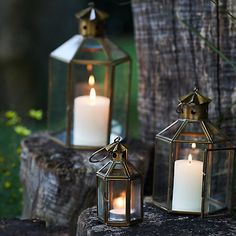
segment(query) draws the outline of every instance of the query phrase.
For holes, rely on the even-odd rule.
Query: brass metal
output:
[[[120,138],[116,138],[113,143],[106,146],[98,150],[90,156],[90,162],[94,163],[102,161],[107,158],[111,160],[103,166],[96,174],[98,184],[98,178],[102,179],[105,185],[103,189],[105,189],[103,196],[103,202],[104,208],[103,217],[98,216],[99,220],[108,225],[115,226],[127,226],[138,223],[138,222],[142,222],[143,218],[143,177],[131,163],[127,159],[127,155],[128,151],[126,147],[120,142],[121,140]],[[112,203],[114,199],[109,197],[111,193],[109,188],[111,181],[122,181],[125,187],[125,199],[126,199],[124,220],[119,220],[109,219],[109,208]],[[137,211],[135,216],[131,217],[131,198],[133,196],[140,198],[140,203],[136,208],[132,210]],[[135,191],[131,187],[132,181],[136,181],[140,181],[140,186],[137,185],[139,193],[138,195],[131,191]],[[112,174],[115,169],[118,163],[124,169],[118,169],[120,174],[115,176]],[[108,153],[99,160],[94,160],[94,157],[102,153],[104,150]],[[104,174],[103,170],[107,168],[108,168]],[[97,200],[99,204],[99,198],[97,197]],[[98,194],[99,189],[97,189],[97,196]],[[124,190],[120,190],[120,193]],[[137,213],[140,212],[140,214]]]
[[[103,36],[104,34],[104,25],[105,21],[108,17],[108,14],[102,11],[95,8],[93,3],[91,3],[88,8],[85,9],[81,11],[76,14],[76,18],[80,21],[80,26],[79,26],[81,34],[86,37],[96,37]]]
[[[233,206],[233,191],[236,168],[233,163],[235,163],[235,149],[232,145],[229,138],[222,134],[217,128],[212,125],[208,119],[208,105],[211,100],[199,93],[198,89],[194,89],[194,91],[187,95],[180,98],[180,104],[178,105],[177,112],[180,113],[180,118],[156,135],[155,150],[154,178],[153,185],[153,199],[155,204],[159,207],[169,212],[183,214],[196,214],[202,217],[211,216],[224,212],[224,214],[228,214],[232,212]],[[183,159],[183,154],[185,152],[184,158],[187,159],[187,153],[189,153],[194,149],[190,149],[192,142],[196,144],[198,152],[195,156],[196,160],[203,161],[203,169],[202,196],[201,208],[199,212],[174,211],[172,208],[174,173],[175,160]],[[223,177],[222,181],[226,180],[224,188],[225,187],[224,201],[216,198],[217,193],[212,194],[212,189],[217,189],[217,186],[213,186],[217,182],[212,179],[216,177],[219,178]],[[161,180],[155,178],[161,174],[155,175],[157,165],[166,167],[168,162],[168,171],[163,172],[167,185],[160,185]],[[163,190],[158,186],[162,186],[165,195],[159,195],[157,194]],[[195,109],[196,113],[191,113],[192,109]],[[162,160],[165,155],[167,160]],[[219,155],[222,161],[219,162]],[[160,167],[158,171],[162,171]],[[209,209],[211,205],[213,209]],[[162,199],[159,201],[156,199]]]
[[[208,117],[208,105],[211,101],[211,99],[200,94],[198,90],[198,89],[195,88],[194,91],[185,96],[181,97],[179,101],[180,101],[180,104],[178,105],[177,112],[180,113],[181,117],[184,119],[196,120],[200,120],[207,119]]]

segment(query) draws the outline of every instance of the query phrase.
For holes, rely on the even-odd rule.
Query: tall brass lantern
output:
[[[177,111],[180,115],[180,118],[156,135],[155,159],[154,172],[153,199],[158,206],[170,212],[193,214],[198,214],[203,217],[220,213],[230,213],[232,208],[234,161],[234,150],[228,138],[223,135],[208,119],[208,105],[211,100],[199,93],[197,88],[193,92],[181,98]]]
[[[127,159],[128,155],[126,147],[120,143],[121,138],[116,138],[114,143],[110,144],[94,153],[90,158],[90,162],[99,162],[109,157],[111,160],[104,165],[97,173],[97,214],[99,219],[104,223],[108,225],[115,226],[127,226],[143,221],[143,180],[142,176],[136,169]],[[94,157],[102,151],[109,153],[101,160],[94,160]]]
[[[79,20],[80,34],[74,36],[59,47],[50,54],[49,73],[49,86],[48,127],[52,138],[67,146],[79,148],[91,149],[106,145],[117,136],[121,136],[124,140],[127,136],[127,129],[131,74],[130,76],[131,62],[130,57],[110,40],[104,36],[104,25],[108,15],[105,13],[95,8],[92,3],[88,8],[76,14],[76,18]]]

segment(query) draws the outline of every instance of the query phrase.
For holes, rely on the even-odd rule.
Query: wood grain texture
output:
[[[235,62],[236,52],[236,20],[230,20],[212,1],[196,0],[191,1],[185,0],[163,0],[159,1],[151,0],[132,0],[132,6],[135,29],[136,46],[139,66],[139,104],[138,106],[142,140],[149,143],[153,143],[155,134],[175,120],[178,116],[175,111],[178,103],[178,97],[186,94],[194,88],[195,83],[198,83],[201,92],[213,99],[209,111],[209,118],[214,122],[221,126],[229,135],[235,137],[236,123],[234,119],[233,100],[233,96],[236,85],[236,71],[232,66],[227,63],[214,51],[213,46],[217,49],[220,49],[226,57]],[[219,5],[228,10],[234,15],[236,15],[236,8],[233,0],[219,1]]]
[[[76,151],[64,147],[50,140],[47,134],[35,134],[23,140],[22,145],[21,166],[20,173],[21,181],[23,185],[24,193],[23,218],[38,218],[46,221],[48,225],[54,225],[69,226],[71,230],[75,229],[78,216],[80,212],[88,207],[93,206],[96,202],[96,172],[105,163],[95,164],[89,162],[89,157],[93,151]],[[143,146],[140,142],[135,142],[128,145],[129,153],[129,159],[146,177],[149,161],[148,149]]]

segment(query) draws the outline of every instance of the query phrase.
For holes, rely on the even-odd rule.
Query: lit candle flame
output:
[[[196,147],[196,143],[192,143],[191,147],[193,148],[191,149],[195,149]]]
[[[122,192],[119,197],[115,198],[113,204],[114,209],[124,209],[125,207],[125,192]]]
[[[189,164],[191,164],[192,160],[192,154],[189,154],[188,157]]]
[[[91,88],[90,91],[90,100],[93,104],[95,102],[96,98],[96,92],[94,88]]]
[[[88,83],[90,86],[94,86],[95,84],[95,77],[92,75],[90,75],[89,78]]]

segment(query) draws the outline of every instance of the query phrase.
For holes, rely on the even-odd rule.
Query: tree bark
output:
[[[203,94],[208,96],[213,99],[209,108],[209,118],[214,122],[221,126],[228,135],[235,137],[236,124],[234,116],[234,105],[236,94],[236,82],[235,78],[236,74],[236,70],[234,66],[236,57],[236,20],[224,12],[229,11],[231,14],[236,15],[236,7],[232,0],[220,1],[218,6],[211,1],[200,0],[163,0],[159,1],[151,0],[132,0],[132,6],[135,29],[136,46],[139,66],[139,116],[141,127],[141,136],[143,141],[153,143],[155,134],[174,121],[177,117],[176,109],[179,97],[192,91],[196,83]],[[231,64],[216,53],[219,49],[232,63]]]

